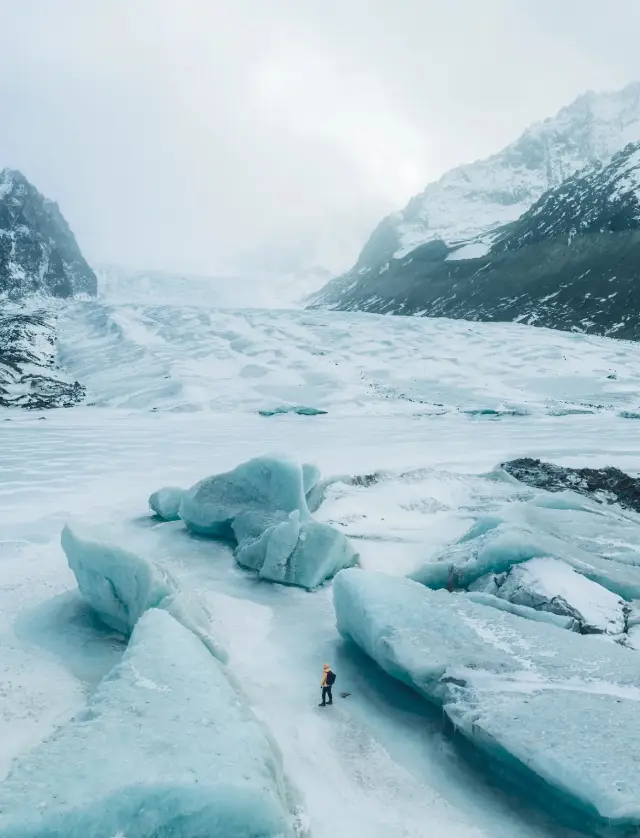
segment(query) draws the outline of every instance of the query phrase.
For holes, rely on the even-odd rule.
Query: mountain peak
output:
[[[482,241],[490,245],[494,230],[517,219],[547,190],[596,160],[608,160],[619,149],[640,137],[640,82],[632,82],[621,90],[603,93],[588,91],[560,110],[556,115],[531,125],[513,142],[495,155],[452,169],[411,199],[405,208],[389,217],[381,228],[385,238],[384,246],[373,246],[369,240],[366,250],[378,254],[379,268],[393,258],[403,258],[420,245],[439,238],[449,245]],[[357,270],[376,269],[363,250],[356,266]]]
[[[44,198],[19,170],[4,168],[0,173],[0,294],[19,297],[29,293],[38,292],[67,297],[77,293],[97,294],[97,281],[95,275],[80,251],[74,236],[56,203]]]

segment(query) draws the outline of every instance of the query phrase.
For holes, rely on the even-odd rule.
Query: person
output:
[[[332,687],[335,682],[336,677],[330,668],[329,664],[325,664],[323,668],[323,673],[321,682],[322,696],[322,701],[319,706],[326,706],[327,704],[332,705],[333,702],[332,697]]]

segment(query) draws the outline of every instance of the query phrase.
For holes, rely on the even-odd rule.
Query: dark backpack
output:
[[[327,686],[331,686],[335,683],[336,677],[335,673],[332,671],[328,671],[326,677],[326,682]]]

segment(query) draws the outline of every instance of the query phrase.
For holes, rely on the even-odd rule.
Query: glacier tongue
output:
[[[586,637],[472,602],[467,596],[426,589],[413,581],[361,570],[346,570],[337,575],[333,587],[338,629],[345,639],[355,642],[389,674],[403,681],[439,706],[471,742],[494,758],[533,773],[581,811],[615,825],[640,827],[640,776],[636,770],[636,757],[640,744],[637,716],[640,705],[640,673],[635,652],[597,638]]]
[[[122,662],[101,682],[86,709],[49,739],[16,762],[8,778],[0,786],[0,838],[160,838],[203,838],[208,835],[229,838],[288,838],[292,835],[280,758],[274,743],[227,677],[224,669],[194,636],[164,611],[152,609],[139,619]]]

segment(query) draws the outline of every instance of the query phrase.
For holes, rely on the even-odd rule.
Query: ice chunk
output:
[[[284,414],[294,414],[308,416],[326,415],[328,411],[312,407],[296,405],[287,405],[269,409],[262,409],[258,411],[260,416],[267,417]]]
[[[484,575],[506,573],[515,565],[539,558],[557,558],[568,564],[578,573],[624,599],[640,598],[640,567],[629,550],[621,550],[614,556],[602,555],[603,544],[598,542],[595,535],[585,536],[591,526],[605,530],[607,521],[603,516],[574,510],[541,508],[537,503],[511,504],[514,509],[510,510],[511,520],[491,516],[487,520],[481,519],[457,543],[445,549],[436,559],[425,564],[411,574],[411,578],[431,588],[467,589]],[[559,526],[558,515],[562,515],[564,527]],[[635,525],[633,531],[640,537],[640,529]],[[615,541],[615,527],[609,538]],[[622,528],[619,532],[630,538]]]
[[[534,772],[580,810],[617,825],[640,825],[640,776],[635,769],[640,754],[640,728],[636,723],[640,697],[640,674],[636,653],[619,645],[519,617],[472,601],[469,597],[430,590],[410,580],[359,570],[345,570],[335,577],[333,589],[338,628],[343,637],[356,643],[386,671],[439,705],[469,739],[492,756]]]
[[[515,604],[574,618],[579,624],[580,630],[586,633],[596,633],[621,634],[625,629],[624,603],[616,594],[582,576],[566,563],[552,558],[539,558],[511,568],[506,574],[484,576],[471,585],[472,590],[482,590]]]
[[[180,515],[187,527],[197,533],[219,538],[235,538],[238,542],[259,537],[273,524],[286,520],[291,512],[298,511],[303,519],[311,517],[306,502],[306,488],[312,481],[312,473],[307,471],[306,486],[303,470],[299,465],[288,460],[268,457],[259,457],[242,464],[229,472],[203,479],[185,493],[180,506]]]
[[[231,472],[204,479],[185,493],[180,509],[180,515],[190,529],[198,533],[237,541],[236,559],[242,566],[257,571],[263,579],[313,589],[339,570],[357,563],[357,554],[346,537],[328,525],[313,521],[307,502],[308,496],[314,508],[321,502],[323,489],[318,468],[307,464],[301,466],[283,459],[260,457],[239,466]]]
[[[292,834],[279,755],[268,734],[226,676],[224,669],[193,635],[162,610],[152,609],[139,619],[121,663],[101,682],[84,712],[14,764],[9,776],[0,786],[0,838],[76,838],[124,836],[128,838],[201,838],[206,835],[242,838],[290,838]]]
[[[179,509],[184,493],[183,489],[175,487],[163,487],[152,494],[149,498],[149,505],[152,511],[159,517],[166,521],[174,521],[179,519]]]
[[[213,638],[211,631],[211,617],[204,605],[195,597],[180,591],[178,584],[169,574],[153,562],[125,549],[98,539],[90,533],[81,533],[65,525],[61,535],[61,543],[82,594],[104,623],[128,637],[142,615],[150,608],[164,608],[202,641],[210,652],[221,660],[226,662],[227,654],[222,644]]]
[[[102,621],[120,633],[129,636],[141,615],[150,608],[158,606],[162,600],[177,593],[177,586],[168,574],[153,563],[117,546],[98,541],[92,534],[65,526],[61,535],[61,543],[82,594],[99,616]]]
[[[308,520],[301,521],[298,511],[291,513],[288,520],[268,529],[260,538],[239,546],[236,552],[236,558],[239,564],[258,571],[260,577],[270,581],[299,586],[311,590],[321,584],[324,580],[332,577],[341,569],[357,564],[358,556],[348,539],[342,534],[328,525]]]

